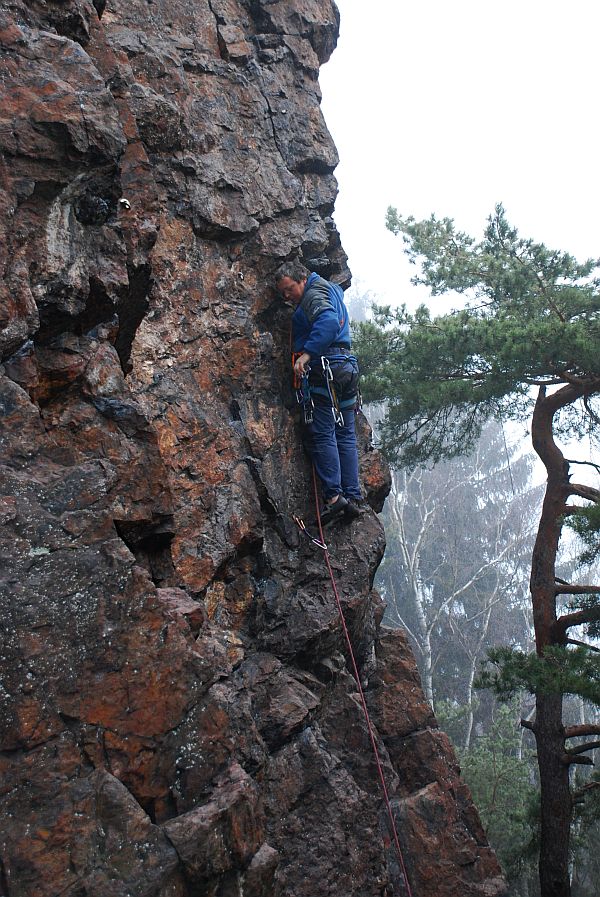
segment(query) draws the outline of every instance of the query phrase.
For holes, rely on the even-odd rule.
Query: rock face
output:
[[[407,893],[390,840],[370,745],[321,553],[298,535],[290,514],[311,515],[312,487],[286,378],[288,311],[274,295],[270,278],[282,260],[296,255],[344,285],[350,277],[332,217],[337,156],[319,109],[318,69],[335,48],[339,13],[331,0],[5,0],[0,4],[1,82],[0,348],[0,578],[2,609],[0,892],[8,897],[267,897],[403,895]],[[426,705],[404,635],[380,629],[381,605],[370,584],[385,544],[379,519],[373,512],[328,536],[344,609],[362,674],[414,897],[496,897],[504,886],[449,746]],[[372,506],[379,510],[387,487],[386,472],[362,425],[362,471]]]

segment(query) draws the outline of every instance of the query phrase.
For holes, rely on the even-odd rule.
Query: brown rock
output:
[[[9,894],[19,897],[50,897],[64,891],[75,890],[104,897],[148,896],[181,897],[186,893],[179,873],[177,855],[161,831],[154,825],[119,781],[104,771],[81,772],[78,748],[70,736],[62,736],[52,744],[41,746],[3,770],[12,776],[13,787],[4,801],[4,816],[11,824],[4,826],[2,843],[5,880]]]
[[[344,633],[321,553],[299,534],[291,514],[312,522],[315,498],[288,382],[289,312],[275,295],[270,279],[282,260],[299,255],[345,286],[351,279],[333,218],[337,153],[321,117],[318,69],[335,47],[339,13],[331,0],[215,0],[106,3],[102,0],[10,0],[1,13],[0,179],[0,608],[5,634],[2,644],[0,878],[8,896],[183,897],[194,894],[260,897],[376,897],[403,889],[387,838],[368,729],[349,667]],[[448,746],[425,703],[407,644],[400,634],[380,633],[382,602],[369,587],[385,546],[381,522],[370,512],[326,533],[343,610],[374,718],[375,732],[415,883],[428,895],[442,877],[445,896],[500,895],[498,872]],[[389,488],[389,475],[360,418],[361,469],[368,501],[378,511]]]
[[[263,826],[258,800],[258,789],[253,781],[238,764],[234,763],[217,779],[209,802],[177,817],[163,824],[162,829],[176,850],[188,880],[194,885],[205,884],[231,870],[245,869],[263,841]]]
[[[279,854],[265,842],[260,848],[253,858],[243,878],[243,892],[246,897],[266,897],[273,892],[273,881],[276,869],[280,859]]]
[[[241,665],[238,674],[241,679],[240,686],[251,693],[252,713],[261,734],[269,746],[271,750],[288,741],[293,734],[303,728],[312,711],[318,707],[320,702],[319,697],[323,691],[321,683],[314,677],[298,671],[293,674],[285,668],[279,660],[270,655],[254,654],[252,658]]]
[[[506,894],[506,887],[494,856],[490,849],[473,841],[472,835],[466,826],[452,794],[443,791],[436,782],[398,803],[396,817],[401,839],[407,860],[409,877],[415,892],[426,897],[450,897],[458,892],[489,897]],[[413,858],[419,852],[428,858],[428,862],[414,863]]]
[[[206,620],[206,610],[202,603],[192,600],[186,591],[176,588],[163,588],[157,590],[157,597],[166,607],[172,613],[177,616],[183,616],[189,624],[191,629],[197,633]]]
[[[433,712],[422,691],[419,675],[406,635],[402,630],[394,630],[383,628],[376,645],[377,666],[369,681],[369,701],[378,730],[389,739],[397,739],[423,729],[436,725]]]

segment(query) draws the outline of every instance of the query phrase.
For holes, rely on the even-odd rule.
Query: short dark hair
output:
[[[299,261],[290,261],[281,265],[277,270],[275,274],[275,284],[278,284],[282,279],[286,277],[298,283],[308,278],[310,273],[306,267]]]

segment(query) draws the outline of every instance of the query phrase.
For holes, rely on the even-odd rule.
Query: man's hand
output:
[[[309,364],[311,356],[308,353],[304,352],[297,359],[294,366],[295,373],[299,376],[303,376],[307,372],[306,370]]]

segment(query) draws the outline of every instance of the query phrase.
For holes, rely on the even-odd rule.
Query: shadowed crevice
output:
[[[129,362],[132,346],[137,330],[143,319],[149,307],[149,300],[148,296],[151,285],[151,268],[149,264],[144,264],[136,267],[128,265],[129,291],[126,299],[119,307],[119,331],[115,342],[115,346],[124,372],[128,373],[131,368]]]
[[[114,526],[119,536],[135,557],[138,564],[148,571],[152,580],[156,586],[173,585],[175,577],[175,572],[171,554],[171,544],[174,534],[174,527],[172,515],[161,515],[152,520],[142,521],[124,521],[114,520]]]

